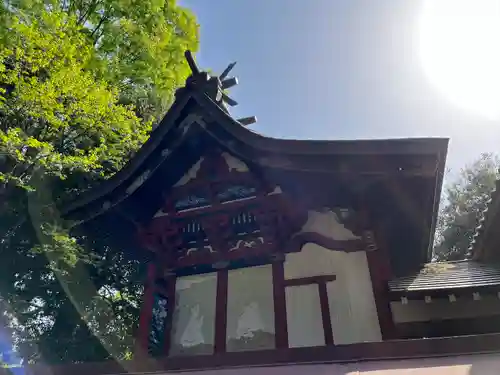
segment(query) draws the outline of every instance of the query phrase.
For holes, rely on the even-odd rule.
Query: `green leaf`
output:
[[[10,317],[16,343],[26,361],[64,362],[97,361],[112,357],[127,358],[132,350],[134,326],[141,293],[140,264],[124,259],[121,251],[104,244],[89,243],[86,238],[70,235],[58,221],[56,208],[115,173],[147,139],[155,119],[160,118],[172,101],[176,88],[183,84],[190,71],[183,58],[184,49],[198,50],[198,27],[194,15],[171,0],[87,0],[81,1],[17,0],[0,3],[0,198],[0,275],[0,295],[12,309]],[[94,295],[100,298],[82,298],[79,308],[67,294],[68,284],[95,284]],[[116,292],[103,304],[100,292],[104,287]],[[42,198],[43,203],[34,211],[28,202]],[[81,275],[73,280],[67,275]]]

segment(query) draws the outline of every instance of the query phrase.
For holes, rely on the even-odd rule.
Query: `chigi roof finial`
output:
[[[228,112],[226,105],[233,106],[239,105],[236,101],[227,95],[226,90],[237,85],[238,81],[236,77],[227,77],[236,64],[236,62],[230,63],[222,73],[218,76],[211,77],[208,72],[200,71],[200,70],[190,50],[185,51],[185,57],[192,73],[185,84],[200,88],[221,107],[224,111]],[[257,120],[255,116],[238,119],[236,120],[245,126],[255,123]]]

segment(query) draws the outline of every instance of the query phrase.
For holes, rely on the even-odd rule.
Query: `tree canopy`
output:
[[[470,255],[470,248],[472,244],[474,235],[489,201],[491,193],[495,187],[495,181],[499,178],[500,158],[492,154],[483,154],[475,161],[461,170],[459,175],[449,182],[445,187],[443,199],[444,203],[439,213],[434,254],[435,260],[456,260],[467,259]]]
[[[183,57],[185,49],[196,51],[198,47],[198,27],[194,15],[170,0],[8,0],[0,3],[0,216],[0,300],[5,317],[14,333],[15,343],[26,360],[52,362],[98,360],[112,356],[123,358],[129,355],[141,288],[138,280],[139,266],[111,248],[82,248],[78,238],[71,237],[58,223],[56,208],[118,171],[148,137],[152,125],[171,103],[175,89],[183,83],[190,71]],[[71,291],[75,289],[82,291],[84,301],[75,301]]]

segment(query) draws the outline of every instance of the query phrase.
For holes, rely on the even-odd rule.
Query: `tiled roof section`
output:
[[[409,276],[397,278],[389,282],[389,288],[390,292],[413,292],[435,290],[444,290],[464,288],[470,288],[492,286],[500,286],[500,264],[486,264],[473,261],[463,261],[459,262],[453,262],[431,263],[427,264],[416,274]]]
[[[482,248],[486,234],[490,227],[493,223],[493,219],[496,217],[500,210],[500,180],[496,180],[495,189],[491,192],[491,196],[489,202],[481,220],[479,225],[476,230],[473,241],[469,250],[470,250],[472,254],[474,259],[479,259],[483,257],[485,249]]]

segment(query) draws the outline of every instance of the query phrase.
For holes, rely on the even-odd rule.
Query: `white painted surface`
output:
[[[229,172],[234,170],[238,172],[244,173],[249,172],[248,166],[244,162],[228,153],[225,152],[220,155],[224,158],[227,165]],[[173,186],[178,187],[185,185],[191,181],[197,178],[201,165],[204,160],[204,157],[201,157]],[[133,191],[139,187],[144,182],[141,180],[136,180],[129,188]],[[160,209],[155,215],[154,217],[159,217],[169,215]],[[278,191],[273,192],[272,194],[281,193],[281,189],[277,186]],[[191,124],[195,119],[191,119],[192,121],[188,123]],[[147,175],[144,177],[147,178]]]
[[[275,344],[274,306],[273,297],[272,268],[269,264],[268,266],[252,267],[229,271],[228,276],[228,297],[227,338],[227,350],[230,351],[268,349],[274,348]]]
[[[278,185],[276,185],[276,186],[272,192],[268,193],[268,195],[273,195],[282,194],[283,192],[280,186]]]
[[[289,347],[305,347],[320,346],[325,344],[318,288],[317,284],[293,286],[286,287],[286,301]]]
[[[407,305],[400,302],[393,302],[390,304],[395,323],[418,322],[434,320],[451,319],[469,318],[494,315],[500,314],[500,300],[495,296],[484,296],[479,300],[473,300],[472,295],[467,298],[456,297],[456,302],[450,302],[448,298],[438,299],[433,298],[431,303],[427,303],[423,300],[408,300]]]
[[[203,334],[202,329],[205,315],[200,315],[200,305],[198,304],[190,308],[190,316],[188,322],[183,330],[179,341],[181,346],[186,347],[192,347],[198,345],[207,343]]]
[[[214,339],[215,335],[215,308],[217,277],[216,273],[211,273],[207,274],[181,277],[176,280],[176,296],[172,332],[172,343],[170,355],[197,354],[201,351],[208,354],[213,352]]]
[[[308,244],[303,247],[302,252],[287,254],[284,266],[286,279],[296,278],[320,275],[336,275],[336,280],[327,284],[330,311],[335,344],[347,344],[360,342],[381,341],[381,335],[368,266],[365,252],[346,253],[338,251],[333,251],[314,244]],[[297,329],[302,329],[306,335],[308,326],[303,322]],[[297,309],[302,308],[298,304]]]
[[[202,156],[195,164],[178,180],[174,186],[179,187],[177,186],[182,186],[186,184],[190,181],[196,178],[198,172],[204,159]]]
[[[246,164],[241,160],[236,158],[228,153],[224,152],[221,155],[224,159],[228,167],[228,171],[234,170],[238,172],[248,172],[249,170]],[[201,157],[188,171],[185,175],[178,180],[174,186],[179,187],[177,186],[182,186],[196,178],[199,171],[201,165],[205,157]]]
[[[244,162],[237,158],[226,152],[225,152],[220,155],[225,159],[229,171],[233,171],[234,170],[238,172],[247,172],[249,171],[248,167]]]
[[[299,233],[310,232],[314,232],[322,235],[325,237],[341,241],[348,240],[354,240],[361,239],[361,237],[355,235],[341,223],[336,213],[328,209],[321,211],[308,211],[308,218],[306,222]]]

